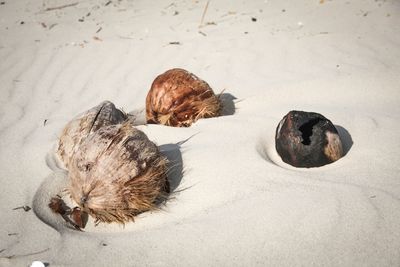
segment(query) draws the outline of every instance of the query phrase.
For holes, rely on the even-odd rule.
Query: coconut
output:
[[[159,151],[158,147],[148,139],[144,133],[133,126],[131,121],[128,120],[121,124],[104,126],[90,134],[82,141],[69,166],[69,182],[68,191],[75,202],[79,205],[80,209],[95,218],[95,223],[104,222],[108,223],[115,222],[124,223],[133,220],[135,216],[145,211],[156,209],[158,203],[166,199],[169,192],[169,184],[167,178],[167,159]]]
[[[67,169],[72,157],[78,150],[81,143],[90,134],[105,126],[121,123],[128,118],[126,114],[116,108],[114,104],[108,101],[104,101],[98,105],[78,115],[65,126],[60,136],[58,143],[56,152]]]
[[[201,118],[206,118],[215,117],[220,115],[221,105],[220,98],[216,96],[211,88],[207,83],[188,71],[176,68],[167,71],[157,77],[153,82],[146,98],[146,115],[148,123],[160,124],[178,127],[187,127],[196,121]]]
[[[306,168],[323,166],[338,160],[344,155],[341,140],[337,130],[330,120],[318,113],[299,111],[290,111],[280,122],[276,130],[275,145],[278,153],[284,162],[296,167],[306,167]]]

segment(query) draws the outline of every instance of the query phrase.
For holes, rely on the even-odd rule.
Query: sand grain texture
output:
[[[207,1],[113,1],[109,3],[90,0],[60,9],[47,10],[74,2],[61,1],[5,0],[0,9],[0,266],[28,266],[33,260],[40,260],[52,266],[343,266],[400,266],[400,141],[400,105],[400,49],[400,3],[394,0],[338,1],[210,1],[201,28],[198,27]],[[224,89],[235,99],[236,112],[232,115],[200,120],[188,128],[176,128],[154,125],[138,126],[172,158],[179,168],[173,171],[175,195],[161,211],[141,214],[136,221],[125,226],[111,225],[87,226],[84,233],[72,230],[46,210],[47,198],[61,187],[66,174],[52,171],[46,164],[46,154],[52,149],[64,125],[77,114],[105,100],[110,100],[126,112],[143,110],[148,90],[156,75],[174,67],[187,69],[207,81],[217,94]],[[274,149],[274,134],[280,119],[290,110],[314,111],[328,117],[337,127],[344,140],[346,155],[335,163],[311,170],[298,170],[283,163]],[[13,209],[24,205],[32,206],[34,210]]]

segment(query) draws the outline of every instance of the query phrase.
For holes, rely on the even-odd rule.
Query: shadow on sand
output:
[[[183,167],[182,156],[179,143],[177,144],[166,144],[159,146],[160,151],[163,155],[167,157],[168,161],[169,161],[167,166],[168,168],[168,175],[167,173],[171,193],[174,192],[179,185],[182,179],[183,175]]]
[[[222,105],[221,116],[229,116],[234,114],[236,109],[234,100],[238,99],[230,93],[221,93],[219,96],[219,98],[221,102]]]

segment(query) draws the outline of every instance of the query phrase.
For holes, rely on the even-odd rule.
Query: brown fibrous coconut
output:
[[[104,222],[109,223],[114,222],[125,223],[129,221],[133,221],[135,216],[145,211],[157,209],[157,204],[165,200],[169,192],[169,184],[167,178],[167,159],[159,151],[157,146],[147,138],[143,132],[134,127],[129,120],[120,124],[104,126],[92,133],[83,140],[73,157],[69,165],[69,182],[68,191],[75,202],[79,205],[80,209],[95,218],[95,223]]]
[[[183,69],[176,68],[167,71],[157,77],[153,82],[146,98],[146,115],[148,123],[161,124],[169,126],[182,127],[187,127],[201,118],[207,118],[219,116],[221,109],[221,102],[218,96],[216,96],[211,88],[207,83],[191,73]]]
[[[105,126],[121,123],[127,119],[127,115],[123,112],[116,108],[114,104],[109,101],[104,101],[98,105],[78,115],[65,126],[60,136],[56,152],[67,169],[72,157],[78,150],[81,143],[92,133]]]

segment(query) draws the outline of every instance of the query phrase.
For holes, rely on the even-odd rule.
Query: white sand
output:
[[[393,0],[315,1],[210,1],[203,23],[215,22],[198,29],[206,1],[113,1],[77,0],[77,5],[49,11],[44,10],[76,2],[63,0],[2,0],[0,7],[0,213],[0,266],[28,266],[36,260],[57,266],[400,266],[400,115],[400,2]],[[205,80],[218,92],[223,90],[237,98],[235,115],[203,120],[190,127],[182,129],[153,125],[139,127],[176,163],[183,162],[183,167],[176,167],[172,174],[178,192],[162,211],[143,214],[124,228],[117,225],[88,225],[84,233],[72,230],[46,207],[48,199],[64,182],[62,173],[54,173],[46,164],[46,155],[53,146],[62,127],[75,115],[107,99],[127,111],[143,109],[147,91],[157,75],[172,67],[186,68]],[[292,109],[320,112],[338,125],[348,151],[346,156],[333,164],[315,169],[296,169],[282,163],[274,148],[274,131],[282,117]],[[34,210],[12,209],[24,205],[31,206]],[[190,138],[180,146],[176,144]]]

